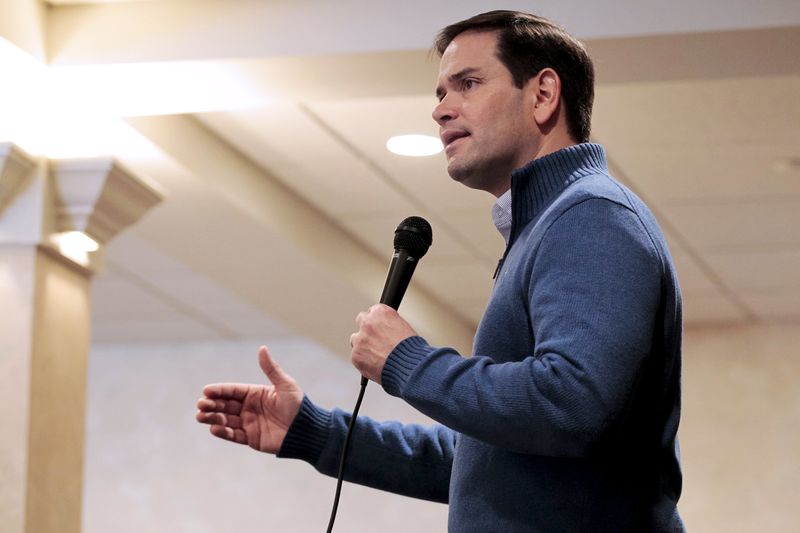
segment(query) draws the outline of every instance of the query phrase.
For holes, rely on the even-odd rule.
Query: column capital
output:
[[[36,163],[35,159],[13,144],[8,142],[4,142],[0,144],[0,214],[9,205],[12,203],[16,195],[23,187],[23,183],[30,179],[32,170]]]
[[[165,195],[159,186],[146,178],[136,175],[113,158],[59,159],[48,160],[30,156],[12,143],[0,143],[0,243],[16,245],[41,245],[95,272],[102,268],[103,246],[122,231],[136,222],[150,209],[162,201]],[[66,232],[83,232],[102,248],[91,254],[83,248],[70,247]]]
[[[158,186],[142,177],[134,174],[111,157],[84,159],[49,160],[49,170],[55,186],[57,226],[60,231],[82,231],[101,244],[105,244],[120,232],[137,221],[150,209],[162,201],[165,196]]]

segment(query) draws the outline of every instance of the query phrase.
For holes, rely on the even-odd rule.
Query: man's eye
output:
[[[466,79],[462,81],[462,89],[467,90],[473,88],[476,82],[472,79]]]

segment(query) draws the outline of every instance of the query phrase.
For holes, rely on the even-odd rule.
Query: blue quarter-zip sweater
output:
[[[676,505],[682,487],[676,436],[680,413],[681,304],[677,277],[662,233],[649,209],[629,190],[609,176],[603,147],[587,143],[570,147],[528,163],[512,175],[512,230],[491,297],[475,338],[472,357],[465,358],[449,348],[432,347],[421,337],[406,338],[391,352],[381,376],[384,389],[442,424],[432,428],[359,418],[353,438],[347,480],[402,494],[449,503],[449,532],[683,532]],[[278,455],[304,459],[326,474],[334,476],[349,417],[344,411],[320,409],[306,397]]]

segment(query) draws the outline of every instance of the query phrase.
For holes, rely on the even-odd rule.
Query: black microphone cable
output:
[[[355,406],[353,410],[340,456],[339,468],[337,478],[337,482],[334,500],[328,525],[326,532],[330,533],[332,532],[340,498],[342,485],[350,441],[355,422],[358,415],[368,381],[364,376],[361,379],[360,389]]]
[[[419,259],[423,257],[432,243],[432,230],[430,225],[424,218],[412,216],[405,219],[396,227],[394,238],[394,252],[380,301],[396,310],[398,309]],[[339,503],[350,442],[352,434],[368,381],[363,375],[360,384],[360,390],[349,423],[343,446],[341,451],[335,496],[326,533],[332,533]]]

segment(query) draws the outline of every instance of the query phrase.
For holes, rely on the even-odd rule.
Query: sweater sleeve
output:
[[[448,502],[449,484],[455,438],[455,433],[447,428],[436,425],[431,427],[395,422],[379,423],[367,417],[358,416],[351,441],[345,477],[347,481],[407,496],[444,503]],[[305,396],[298,414],[290,428],[278,453],[278,457],[305,460],[325,475],[337,477],[340,456],[351,415],[338,409],[328,411],[317,406]]]
[[[389,356],[382,375],[384,388],[442,424],[464,434],[511,451],[556,457],[586,457],[597,443],[622,424],[649,355],[660,296],[661,263],[656,248],[636,213],[627,207],[605,199],[589,199],[567,209],[547,228],[536,250],[532,250],[517,286],[523,294],[530,331],[519,332],[534,339],[534,353],[510,355],[503,364],[482,353],[463,359],[453,349],[432,347],[421,337],[412,337],[401,342]],[[494,327],[503,328],[502,320],[497,320]]]

